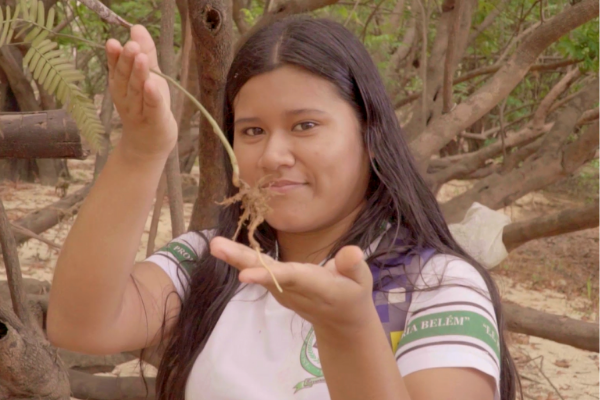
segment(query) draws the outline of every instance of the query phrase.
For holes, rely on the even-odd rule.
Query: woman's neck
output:
[[[361,203],[358,207],[345,217],[334,224],[322,229],[307,232],[295,233],[277,231],[277,237],[279,248],[279,260],[286,262],[295,262],[319,264],[326,258],[335,244],[350,228],[364,205]]]

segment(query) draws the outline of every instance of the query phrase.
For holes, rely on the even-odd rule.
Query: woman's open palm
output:
[[[325,326],[337,329],[359,327],[363,320],[361,316],[373,309],[372,294],[373,277],[370,270],[363,258],[363,252],[357,246],[347,246],[339,250],[335,257],[327,262],[323,267],[314,264],[276,261],[266,255],[261,255],[265,263],[269,266],[282,288],[283,294],[278,291],[269,273],[262,265],[258,257],[258,253],[250,248],[222,237],[215,237],[210,245],[212,255],[226,262],[240,271],[240,282],[260,284],[269,290],[281,305],[295,311],[303,318],[316,326]]]

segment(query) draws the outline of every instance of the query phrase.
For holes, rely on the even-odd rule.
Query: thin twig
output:
[[[565,400],[561,393],[560,392],[552,382],[546,375],[543,371],[541,365],[543,364],[544,358],[543,356],[539,356],[541,357],[540,366],[539,366],[536,364],[534,364],[539,371],[546,380],[552,387],[560,398],[563,400]]]
[[[353,8],[346,19],[343,24],[344,27],[346,27],[352,16],[355,12],[359,4],[360,0],[355,0],[353,7]]]
[[[500,123],[500,133],[502,145],[503,159],[506,160],[507,154],[505,142],[505,138],[506,134],[505,129],[505,120],[504,113],[508,98],[505,98],[500,107],[499,113]]]
[[[119,25],[126,28],[130,28],[134,25],[125,20],[119,16],[98,0],[80,0],[83,4],[91,10],[95,12],[99,17],[110,24]]]
[[[377,4],[376,6],[369,15],[363,27],[363,29],[361,35],[361,40],[364,42],[366,35],[367,29],[370,22],[374,16],[377,12],[379,8],[382,4],[384,0],[380,0]]]
[[[17,230],[18,231],[25,236],[35,239],[48,245],[49,246],[59,250],[62,249],[60,245],[44,238],[32,231],[21,226],[17,224],[11,223],[11,226],[13,230]]]

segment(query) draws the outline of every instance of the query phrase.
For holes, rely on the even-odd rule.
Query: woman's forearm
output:
[[[167,156],[163,158],[147,159],[127,153],[119,144],[110,156],[103,170],[86,198],[70,231],[58,258],[50,295],[48,315],[48,334],[60,335],[60,330],[76,328],[83,332],[104,326],[115,320],[120,310],[124,291],[132,270],[144,227]]]
[[[409,396],[382,326],[374,307],[367,311],[364,322],[359,329],[355,329],[351,331],[320,329],[315,325],[316,339],[322,368],[332,400],[362,400],[366,399],[389,400],[410,400]]]

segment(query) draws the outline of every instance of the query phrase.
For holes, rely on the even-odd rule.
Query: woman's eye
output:
[[[256,127],[251,127],[253,128],[248,128],[243,130],[243,133],[248,136],[256,136],[264,133],[264,131],[262,128]]]
[[[302,131],[307,130],[313,128],[317,126],[317,124],[313,122],[301,122],[293,127],[292,131]]]

